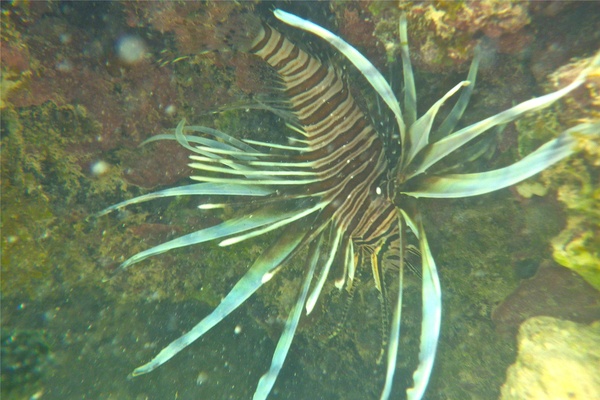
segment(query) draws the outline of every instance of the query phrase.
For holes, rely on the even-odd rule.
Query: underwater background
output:
[[[229,211],[199,212],[196,198],[154,201],[97,219],[95,214],[112,204],[150,191],[188,181],[187,151],[175,143],[160,142],[138,147],[142,141],[176,126],[183,117],[197,125],[213,126],[240,138],[283,141],[284,122],[276,115],[250,107],[268,91],[269,72],[259,60],[216,45],[212,31],[234,9],[251,9],[273,24],[269,11],[280,7],[335,31],[364,53],[387,77],[400,81],[397,31],[400,12],[407,11],[410,46],[420,99],[419,109],[425,109],[466,75],[475,45],[482,42],[485,53],[465,125],[571,82],[582,60],[597,51],[600,41],[600,6],[593,2],[331,2],[1,2],[1,246],[2,399],[248,399],[267,367],[302,274],[293,264],[213,330],[158,370],[133,379],[129,373],[212,310],[270,240],[263,237],[229,248],[208,244],[162,254],[115,276],[116,267],[130,255],[172,238],[220,222]],[[586,340],[577,342],[591,364],[600,362],[600,152],[600,141],[588,140],[582,152],[516,187],[469,199],[421,201],[429,241],[439,268],[444,303],[440,344],[426,399],[472,399],[527,398],[502,389],[509,366],[517,360],[519,325],[536,315],[555,318],[531,320],[520,338],[543,329],[586,332]],[[346,313],[346,299],[331,285],[313,315],[303,320],[270,399],[378,399],[385,368],[376,362],[381,348],[381,315],[376,291],[367,281],[368,270]],[[521,120],[482,143],[483,155],[474,161],[480,171],[508,164],[582,119],[600,119],[600,76],[552,107]],[[416,361],[420,321],[420,277],[410,274],[406,279],[403,329],[394,396],[402,399]],[[327,47],[288,28],[283,32],[324,57],[339,61]],[[588,398],[600,383],[582,373],[573,398]]]

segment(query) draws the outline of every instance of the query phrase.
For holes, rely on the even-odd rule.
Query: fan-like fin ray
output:
[[[194,146],[190,145],[187,137],[183,132],[184,128],[186,124],[186,120],[184,117],[179,123],[175,129],[175,135],[174,133],[175,138],[180,145],[189,150],[193,153],[201,154],[211,158],[221,158],[217,155],[216,155],[211,151],[206,151]],[[194,137],[194,140],[200,140],[201,138]]]
[[[118,203],[103,210],[96,215],[99,216],[105,215],[116,210],[127,206],[165,197],[205,195],[221,195],[244,196],[266,196],[274,193],[276,190],[263,186],[255,186],[244,184],[209,183],[198,183],[171,188],[143,195]]]
[[[206,147],[195,147],[190,145],[190,149],[199,149],[205,151],[209,151],[214,154],[243,155],[248,159],[253,159],[247,155],[254,155],[254,153],[244,151],[225,143],[212,139],[190,135],[185,135],[186,140],[187,142],[201,145]],[[175,134],[159,134],[154,136],[153,136],[141,143],[140,146],[159,141],[172,140],[177,141],[178,139]],[[193,150],[195,154],[198,151]]]
[[[271,178],[279,176],[315,176],[314,171],[304,171],[282,170],[268,170],[234,169],[224,168],[206,163],[198,162],[200,163],[193,163],[187,164],[192,168],[205,171],[234,175],[241,175],[249,177],[252,176],[265,176]],[[223,164],[233,166],[233,163],[225,163]]]
[[[186,122],[185,117],[178,125],[175,130],[175,134],[174,135],[179,144],[185,148],[196,154],[200,154],[211,159],[222,159],[222,157],[218,154],[219,150],[200,146],[193,146],[188,142],[191,140],[199,143],[203,141],[203,139],[195,136],[188,137],[183,133]],[[254,159],[247,154],[240,151],[226,144],[224,144],[219,146],[219,148],[226,148],[230,147],[235,151],[237,151],[235,157],[243,160]],[[230,167],[234,169],[248,170],[249,168],[233,163]],[[248,146],[248,150],[252,152],[256,152],[255,150]],[[205,127],[195,127],[200,129]],[[229,152],[232,150],[226,150]]]
[[[247,139],[246,142],[257,146],[266,147],[285,150],[295,151],[299,152],[303,152],[307,151],[307,147],[302,147],[292,146],[266,142]]]
[[[433,122],[437,113],[446,100],[457,92],[461,87],[470,85],[468,81],[462,81],[454,87],[441,98],[432,105],[428,111],[411,126],[410,125],[409,132],[410,148],[406,151],[404,160],[408,164],[413,160],[414,156],[426,146],[429,142],[429,136]]]
[[[311,313],[316,303],[321,292],[334,260],[343,234],[342,230],[332,226],[332,234],[329,241],[331,248],[326,262],[321,271],[318,281],[310,294],[306,303],[306,313],[307,315]]]
[[[352,287],[352,286],[354,282],[356,270],[356,266],[354,254],[355,254],[354,249],[354,245],[352,240],[350,240],[349,243],[349,254],[348,275],[348,284],[347,282],[348,287]]]
[[[402,308],[403,286],[405,242],[405,238],[404,234],[405,230],[404,221],[402,218],[398,218],[400,236],[399,257],[399,273],[398,292],[392,319],[392,323],[390,329],[390,340],[387,351],[386,376],[384,385],[380,399],[387,400],[391,393],[397,361],[398,350],[400,339],[401,315]]]
[[[425,148],[425,157],[416,167],[414,171],[407,175],[407,179],[424,172],[434,164],[446,156],[489,129],[495,126],[510,123],[525,113],[542,109],[548,106],[563,97],[583,84],[586,80],[589,73],[600,66],[600,53],[598,53],[593,60],[590,66],[584,69],[573,82],[561,89],[543,96],[525,101],[509,109],[464,128],[432,144]]]
[[[275,221],[269,225],[264,228],[256,230],[240,236],[230,238],[223,241],[218,245],[223,246],[228,246],[233,244],[238,243],[253,237],[259,236],[289,224],[295,221],[303,218],[311,214],[320,209],[324,208],[328,204],[325,202],[321,202],[315,206],[305,210],[301,211],[297,210],[290,215],[288,212],[289,217]]]
[[[232,147],[230,149],[224,148],[228,146],[228,145],[221,143],[222,148],[218,148],[203,146],[196,146],[195,148],[203,152],[209,152],[216,157],[204,157],[211,160],[216,161],[222,161],[229,160],[220,156],[230,156],[241,162],[243,161],[247,163],[258,158],[263,157],[276,157],[277,155],[266,153],[248,152],[237,149]],[[188,141],[192,142],[196,139],[202,139],[195,136],[191,136],[187,135],[186,137]],[[199,154],[201,152],[195,152]]]
[[[309,289],[319,257],[320,250],[322,243],[322,233],[311,246],[307,271],[301,290],[300,294],[292,311],[288,317],[284,329],[274,352],[271,365],[267,373],[260,378],[258,385],[252,400],[262,400],[266,399],[272,388],[284,363],[297,328],[307,296]]]
[[[177,248],[189,246],[217,239],[226,237],[267,225],[273,224],[292,217],[296,216],[297,211],[292,211],[275,213],[269,209],[264,209],[253,213],[252,217],[244,216],[228,220],[220,224],[191,233],[161,244],[136,254],[121,264],[120,269],[124,269],[149,257],[169,251]]]
[[[220,139],[236,148],[237,148],[245,152],[251,153],[258,152],[258,151],[243,141],[236,138],[224,132],[211,128],[203,126],[186,126],[185,129],[194,132],[198,132],[202,133],[207,134]]]
[[[258,151],[242,141],[216,129],[202,126],[187,126],[185,118],[179,122],[173,134],[162,134],[156,135],[142,142],[140,146],[153,142],[163,140],[176,140],[184,147],[194,153],[204,155],[211,158],[219,158],[216,154],[223,153],[230,154],[239,159],[250,160],[257,156],[264,156],[265,154]],[[185,135],[184,131],[197,132],[207,134],[225,141],[221,142],[206,138],[190,135]],[[207,147],[192,146],[190,143],[200,144]]]
[[[320,181],[320,178],[316,178],[312,179],[296,179],[292,180],[276,179],[252,179],[251,185],[265,185],[269,186],[282,185],[306,185]],[[190,176],[190,179],[203,182],[211,182],[215,183],[222,182],[230,184],[237,184],[241,185],[245,182],[250,182],[246,179],[236,179],[223,177],[195,176]]]
[[[305,168],[314,169],[319,164],[313,161],[291,162],[264,161],[252,161],[247,163],[252,166],[264,166],[276,168],[276,167],[287,168]]]
[[[407,390],[407,400],[419,400],[422,398],[430,378],[435,358],[441,323],[441,288],[436,266],[427,241],[420,214],[416,213],[414,217],[409,216],[404,210],[400,210],[408,225],[416,227],[417,231],[415,233],[419,239],[420,249],[422,260],[422,318],[419,357],[419,364],[413,375],[413,387]]]
[[[472,93],[475,87],[478,68],[481,58],[482,52],[480,47],[476,46],[473,59],[470,67],[466,81],[471,83],[463,89],[456,103],[446,118],[440,125],[434,133],[434,137],[441,138],[447,136],[452,132],[461,118],[469,102]]]
[[[342,240],[346,245],[344,249],[344,254],[343,269],[342,273],[340,277],[335,279],[334,284],[337,289],[341,290],[344,286],[348,277],[349,267],[352,261],[351,261],[354,257],[352,250],[352,245],[351,247],[352,240]]]
[[[135,369],[132,374],[138,376],[152,371],[170,359],[183,349],[192,343],[221,321],[248,299],[251,295],[267,281],[266,276],[272,277],[271,271],[275,269],[287,260],[288,256],[293,253],[302,240],[307,228],[299,228],[295,226],[287,228],[276,242],[272,245],[258,258],[247,272],[236,284],[219,305],[211,313],[185,334],[172,342],[149,362]]]
[[[417,98],[413,72],[408,44],[407,21],[406,13],[402,13],[399,20],[400,49],[403,69],[404,87],[404,113],[406,126],[410,127],[417,119]]]
[[[415,197],[444,198],[454,198],[480,195],[501,189],[518,183],[542,171],[563,159],[571,155],[576,151],[577,140],[572,134],[600,134],[600,123],[583,123],[567,130],[558,137],[546,143],[524,158],[506,167],[482,173],[458,174],[451,174],[435,177],[427,177],[417,183],[417,188],[402,193]]]
[[[291,130],[299,134],[304,137],[308,137],[309,136],[308,134],[302,126],[297,123],[296,124],[286,123],[286,126]],[[302,140],[298,140],[299,142],[303,142]]]

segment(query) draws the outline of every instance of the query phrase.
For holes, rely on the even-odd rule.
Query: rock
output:
[[[492,319],[498,333],[515,334],[518,328],[526,319],[538,316],[545,316],[569,320],[580,323],[590,323],[600,319],[600,293],[580,276],[569,269],[557,265],[551,262],[544,262],[540,267],[534,277],[522,281],[518,288],[503,301],[492,313]]]
[[[518,339],[518,354],[516,363],[509,367],[505,384],[501,388],[500,400],[555,399],[600,399],[600,328],[600,321],[587,325],[546,317],[535,317],[524,322],[520,327]]]

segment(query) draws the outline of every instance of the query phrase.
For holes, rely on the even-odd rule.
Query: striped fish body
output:
[[[335,225],[360,247],[376,248],[389,239],[397,236],[397,215],[394,205],[388,200],[383,191],[387,177],[388,167],[382,140],[354,100],[346,81],[338,69],[324,64],[298,47],[276,30],[264,24],[249,51],[261,58],[274,68],[283,81],[285,94],[305,139],[306,146],[302,154],[289,156],[294,162],[307,164],[318,177],[318,181],[302,187],[300,194],[320,197],[328,203],[319,216],[319,221],[333,220]]]
[[[239,26],[232,30],[218,32],[230,46],[239,38],[237,48],[260,57],[275,70],[280,78],[291,118],[289,125],[297,134],[290,145],[238,139],[211,128],[200,126],[187,126],[182,120],[172,134],[159,135],[148,140],[175,140],[192,153],[190,166],[198,173],[192,179],[200,182],[144,195],[109,207],[101,215],[128,205],[163,197],[182,196],[234,196],[242,207],[244,214],[161,244],[134,255],[121,264],[120,269],[125,269],[149,257],[182,247],[218,240],[221,246],[229,246],[276,230],[280,233],[253,263],[216,308],[186,333],[161,350],[152,360],[134,370],[133,376],[149,373],[172,358],[229,315],[272,278],[286,262],[307,248],[304,276],[297,300],[289,315],[275,350],[270,368],[259,381],[253,399],[267,399],[287,355],[302,314],[312,312],[334,264],[344,268],[335,281],[336,287],[352,289],[357,266],[370,264],[375,284],[385,301],[383,270],[402,261],[397,210],[386,194],[388,167],[383,141],[353,99],[347,82],[337,68],[325,65],[295,45],[274,29],[249,15],[239,15]],[[223,207],[220,203],[201,204],[203,209]]]
[[[285,323],[268,371],[260,379],[254,395],[255,400],[267,399],[284,363],[303,312],[312,312],[335,261],[344,265],[343,275],[335,281],[337,288],[351,288],[356,268],[362,263],[371,265],[375,285],[385,299],[383,272],[388,266],[398,265],[397,293],[393,309],[386,351],[386,370],[381,399],[387,400],[391,395],[400,341],[404,265],[411,249],[406,244],[406,231],[411,230],[418,242],[421,268],[421,330],[418,365],[412,376],[413,386],[406,391],[408,400],[418,400],[423,397],[433,369],[441,323],[441,288],[436,266],[415,198],[452,198],[474,196],[505,188],[526,179],[577,151],[577,135],[598,134],[598,123],[583,123],[565,131],[522,159],[506,167],[481,173],[454,174],[432,173],[430,167],[492,128],[510,123],[525,114],[548,106],[582,85],[600,69],[600,52],[572,83],[552,93],[520,103],[507,110],[455,131],[472,93],[481,53],[476,53],[467,77],[431,106],[421,117],[417,117],[417,98],[409,51],[406,14],[400,17],[399,28],[404,80],[404,113],[388,82],[364,56],[341,38],[314,23],[281,10],[274,10],[275,17],[288,25],[311,33],[330,43],[363,75],[394,116],[398,133],[399,162],[388,166],[384,142],[354,101],[346,81],[338,69],[325,65],[289,41],[274,29],[247,15],[239,14],[239,24],[232,30],[218,33],[230,44],[239,38],[238,48],[254,54],[270,65],[280,77],[293,119],[289,125],[301,137],[289,145],[237,139],[223,132],[203,126],[186,126],[182,120],[172,134],[158,135],[150,140],[175,140],[192,152],[190,165],[199,172],[191,178],[199,182],[143,195],[109,207],[101,215],[129,205],[164,197],[183,196],[224,196],[247,206],[248,213],[155,246],[132,256],[120,265],[124,269],[149,257],[182,247],[218,240],[221,246],[228,246],[277,230],[277,237],[252,264],[215,309],[186,333],[161,350],[152,360],[132,371],[134,376],[151,372],[172,358],[227,317],[273,277],[287,261],[306,248],[304,275],[297,299]],[[439,108],[460,89],[461,94],[445,120],[431,133]],[[202,204],[201,209],[224,207],[219,203]]]

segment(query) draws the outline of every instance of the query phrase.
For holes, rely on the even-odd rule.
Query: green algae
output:
[[[536,113],[529,117],[517,120],[515,123],[517,130],[519,133],[517,149],[519,157],[523,157],[532,152],[546,142],[556,137],[561,133],[564,126],[559,119],[557,111],[561,106],[553,105],[541,113]]]
[[[561,162],[531,180],[544,189],[542,193],[554,198],[564,206],[566,213],[566,219],[563,230],[550,240],[554,260],[561,265],[571,269],[579,274],[596,288],[600,290],[600,215],[600,162],[600,135],[580,135],[578,145],[579,151],[577,155]],[[550,138],[555,136],[577,121],[582,119],[593,120],[600,118],[598,82],[586,86],[575,98],[570,98],[537,114],[523,119],[516,124],[519,135],[518,149],[520,153],[529,152]],[[585,59],[572,63],[560,69],[550,76],[550,81],[558,81],[587,65]]]
[[[42,107],[26,109],[17,112],[11,109],[3,110],[2,161],[2,226],[3,230],[2,251],[2,292],[4,296],[17,293],[21,290],[28,292],[37,292],[37,284],[49,288],[52,280],[47,278],[52,272],[54,247],[56,240],[60,240],[61,226],[60,215],[79,190],[82,174],[73,157],[65,148],[70,141],[59,126],[64,115],[79,112],[72,108],[60,108],[50,103]]]
[[[39,106],[14,110],[10,108],[3,110],[2,131],[2,295],[6,298],[26,293],[32,298],[42,298],[52,292],[66,290],[74,286],[94,286],[111,272],[103,268],[116,256],[110,251],[118,245],[133,248],[142,241],[136,237],[130,237],[119,221],[113,220],[104,221],[103,230],[95,231],[91,226],[89,217],[104,207],[114,192],[127,188],[122,176],[123,172],[118,166],[111,167],[107,173],[97,177],[85,172],[81,166],[93,161],[87,156],[82,157],[76,149],[89,143],[98,135],[99,125],[87,116],[85,109],[80,106],[60,106],[50,102]],[[107,290],[111,291],[111,285],[102,285]]]
[[[9,95],[24,86],[30,76],[30,72],[25,72],[19,73],[15,71],[6,70],[3,66],[0,70],[0,110],[7,108]]]
[[[10,107],[2,111],[2,295],[6,298],[25,293],[32,298],[41,298],[57,290],[68,290],[74,286],[97,286],[125,302],[138,298],[173,299],[177,300],[198,299],[214,307],[230,286],[234,275],[238,277],[257,253],[256,245],[231,251],[214,245],[203,247],[200,258],[191,256],[193,250],[177,252],[148,261],[104,282],[124,258],[160,242],[176,233],[185,234],[191,228],[187,221],[201,214],[190,199],[179,199],[171,203],[166,210],[149,203],[133,211],[126,210],[118,215],[95,219],[92,214],[121,199],[129,190],[139,194],[138,189],[126,183],[120,161],[129,158],[136,149],[121,148],[108,155],[111,165],[105,173],[94,175],[81,168],[94,162],[90,155],[75,150],[92,142],[99,132],[100,126],[87,116],[86,110],[80,106],[61,106],[48,102],[41,106],[14,110]]]
[[[567,223],[562,232],[552,239],[553,255],[556,262],[578,273],[598,290],[600,290],[600,221],[600,173],[598,166],[594,167],[591,160],[584,155],[544,173],[544,179],[552,186],[558,183],[557,194],[557,199],[565,205],[567,213]],[[596,139],[596,143],[600,144],[600,140]]]

